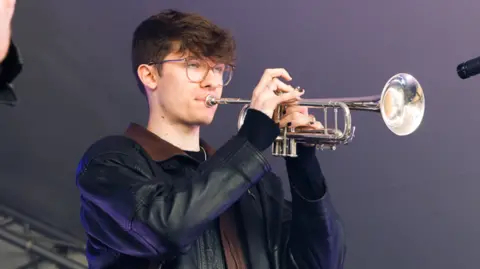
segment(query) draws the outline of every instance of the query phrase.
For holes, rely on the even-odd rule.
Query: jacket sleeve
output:
[[[157,166],[135,147],[133,141],[123,137],[117,137],[115,142],[110,139],[109,143],[116,147],[105,146],[106,142],[98,142],[86,155],[77,169],[77,185],[80,191],[82,200],[82,222],[90,238],[121,253],[143,257],[154,257],[169,258],[187,250],[191,244],[207,227],[215,219],[235,202],[270,169],[268,162],[246,139],[240,136],[234,136],[195,171],[173,177],[152,167]]]
[[[287,259],[286,268],[308,268],[331,269],[339,269],[343,268],[346,249],[343,226],[337,213],[333,205],[325,185],[325,179],[321,170],[313,148],[303,148],[299,146],[299,158],[287,158],[286,163],[291,189],[292,201],[286,203],[285,212],[284,232],[289,235],[284,237],[287,253],[283,253]],[[316,197],[312,195],[311,189],[318,191]]]
[[[0,64],[0,104],[4,104],[14,106],[17,101],[17,97],[14,91],[13,82],[21,72],[23,68],[23,63],[20,54],[19,50],[12,40],[7,55],[4,60]]]

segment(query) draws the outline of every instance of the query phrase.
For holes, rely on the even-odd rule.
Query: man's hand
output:
[[[16,0],[0,0],[0,64],[6,56],[9,49],[11,38],[11,23],[15,8]]]
[[[286,70],[281,68],[277,69],[266,69],[258,84],[253,92],[250,108],[258,110],[262,112],[271,118],[275,110],[279,104],[294,102],[298,101],[305,91],[299,91],[277,79],[280,77],[288,80],[292,79]]]
[[[285,114],[281,118],[279,122],[279,127],[285,127],[308,130],[322,130],[324,127],[320,122],[316,120],[314,116],[308,113],[308,108],[304,106],[294,105],[289,105],[285,111]]]

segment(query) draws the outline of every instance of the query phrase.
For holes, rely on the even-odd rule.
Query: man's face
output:
[[[217,98],[220,98],[223,90],[222,65],[218,65],[210,60],[201,59],[189,56],[172,53],[163,59],[168,62],[163,63],[155,92],[155,102],[163,112],[174,124],[193,125],[209,125],[213,120],[217,106],[209,107],[205,106],[205,99],[207,95],[212,95]],[[174,61],[185,58],[189,59],[185,61]]]

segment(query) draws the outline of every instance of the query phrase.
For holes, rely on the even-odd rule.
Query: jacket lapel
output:
[[[264,210],[261,205],[259,191],[254,187],[240,199],[238,206],[240,213],[240,219],[243,225],[243,230],[245,238],[244,248],[252,268],[271,268],[270,265],[268,256],[266,238],[264,216],[263,212]]]
[[[249,193],[243,196],[239,202],[239,209],[241,213],[246,243],[245,247],[249,256],[252,268],[280,268],[278,262],[280,260],[278,256],[279,239],[281,234],[282,214],[282,208],[284,193],[281,182],[277,176],[273,173],[268,173],[260,181],[257,186],[251,189]]]
[[[266,239],[269,252],[269,256],[271,259],[272,268],[280,268],[278,263],[280,259],[278,249],[280,245],[279,239],[281,239],[283,212],[284,193],[281,180],[273,173],[269,172],[259,183],[260,194],[263,210],[265,210],[266,214],[264,214],[265,221],[264,222],[266,233]]]

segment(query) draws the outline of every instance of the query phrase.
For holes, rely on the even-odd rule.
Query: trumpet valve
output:
[[[328,150],[335,151],[337,147],[335,146],[337,145],[331,144],[317,144],[316,147],[317,150],[322,150],[320,151]]]

